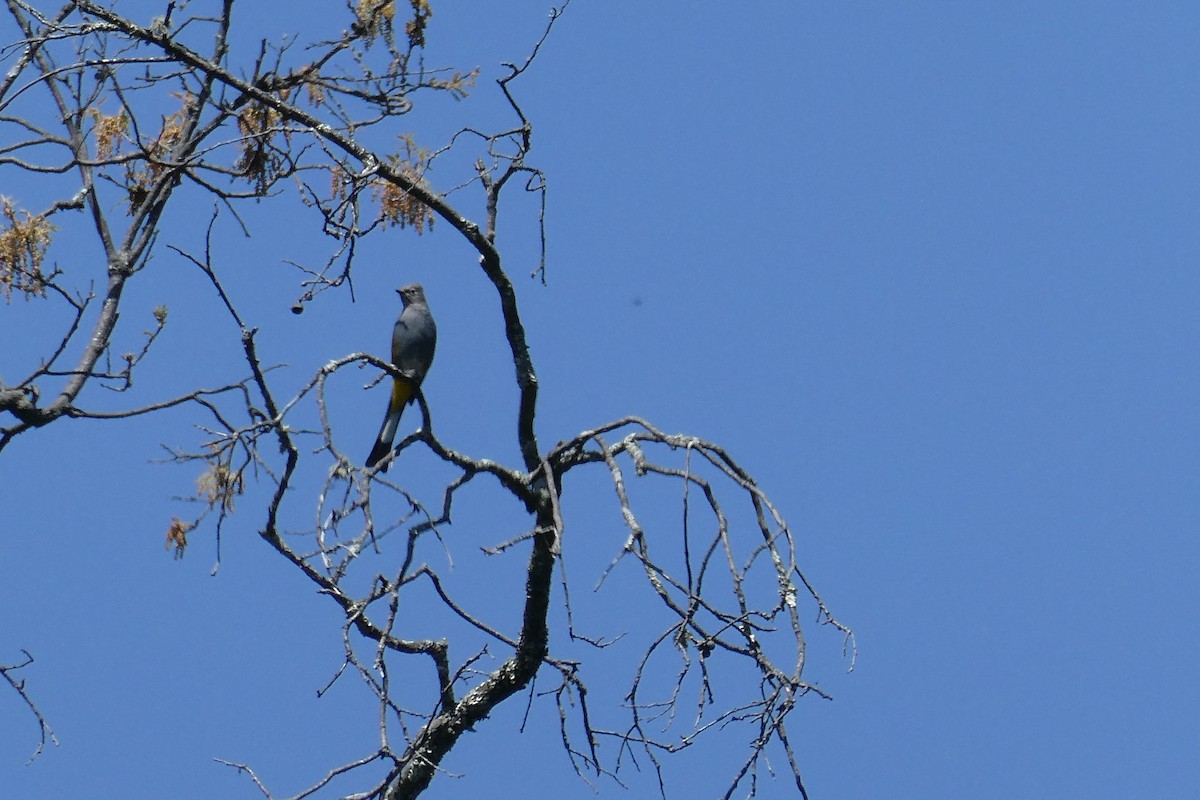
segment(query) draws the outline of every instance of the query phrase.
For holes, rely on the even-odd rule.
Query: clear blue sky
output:
[[[533,162],[549,174],[549,286],[525,280],[537,248],[527,206],[515,204],[500,238],[519,288],[542,388],[539,430],[544,445],[628,412],[721,443],[760,479],[800,537],[806,573],[858,637],[859,661],[849,675],[838,637],[814,628],[807,677],[836,698],[803,702],[790,725],[813,799],[1194,797],[1200,744],[1196,573],[1200,570],[1200,323],[1200,7],[1190,3],[903,3],[635,4],[574,1],[518,91],[535,126]],[[25,767],[37,731],[12,693],[0,688],[0,784],[6,797],[256,797],[251,784],[211,758],[252,762],[280,793],[295,792],[371,746],[371,705],[348,687],[314,699],[339,663],[338,616],[254,536],[261,520],[251,498],[227,531],[218,576],[212,538],[199,535],[181,563],[162,551],[163,531],[195,478],[187,469],[153,464],[163,443],[195,443],[194,417],[177,411],[142,423],[62,422],[24,436],[3,454],[0,664],[27,648],[39,659],[24,675],[63,744]],[[269,226],[249,242],[231,236],[220,252],[268,361],[288,362],[294,387],[325,361],[361,349],[383,353],[396,305],[389,289],[414,279],[425,283],[442,335],[426,390],[445,440],[464,451],[514,463],[514,395],[493,301],[463,247],[442,227],[423,239],[392,233],[364,255],[355,298],[333,296],[298,318],[286,311],[297,291],[284,259],[315,259],[314,218],[293,207],[280,217],[266,207],[247,212]],[[171,304],[172,319],[132,398],[87,392],[84,405],[114,408],[241,375],[220,349],[237,342],[195,273],[165,251],[129,291],[129,350],[157,302]],[[429,146],[470,119],[504,120],[491,81],[540,34],[548,5],[482,12],[474,4],[434,3],[429,61],[483,68],[479,89],[468,102],[435,104],[411,126]],[[549,704],[535,720],[549,729],[517,736],[523,701],[470,734],[427,797],[508,796],[527,791],[535,771],[547,797],[592,796],[565,765]],[[584,594],[625,539],[612,510],[568,519],[568,567]],[[345,443],[366,452],[383,402],[355,376],[340,384]],[[492,521],[484,507],[455,520],[462,551],[519,533],[523,520]],[[35,305],[0,306],[0,339],[11,344],[37,328]],[[202,204],[167,221],[174,242],[200,249]],[[598,633],[614,636],[636,610],[600,593]],[[679,797],[708,797],[714,780],[701,765],[672,784]],[[299,27],[290,20],[254,18],[243,3],[248,38]],[[25,200],[43,191],[3,171],[0,193]],[[85,248],[72,265],[84,281],[100,275]],[[617,672],[593,676],[599,692],[620,692]],[[631,772],[632,797],[652,796],[653,783]],[[0,354],[0,370],[10,380],[29,367]],[[792,796],[781,780],[762,786],[762,797]]]

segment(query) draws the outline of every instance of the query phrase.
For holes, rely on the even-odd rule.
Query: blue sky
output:
[[[1200,269],[1196,6],[1183,3],[771,3],[744,7],[574,2],[517,90],[536,129],[532,161],[549,175],[549,286],[523,279],[537,259],[531,203],[513,203],[499,241],[518,287],[541,382],[539,432],[544,446],[625,413],[720,443],[760,480],[797,533],[806,573],[857,638],[860,656],[851,674],[837,635],[812,625],[807,678],[836,698],[802,702],[790,725],[813,798],[1191,797],[1200,740],[1196,683],[1200,373],[1196,370]],[[285,794],[371,748],[372,705],[348,686],[314,698],[339,665],[338,615],[259,541],[252,496],[226,532],[218,575],[212,538],[198,535],[183,562],[161,550],[167,521],[192,510],[173,498],[195,491],[189,469],[152,463],[165,443],[195,443],[194,416],[176,411],[137,423],[62,422],[23,436],[3,454],[0,663],[27,647],[38,660],[24,675],[63,744],[26,767],[37,733],[12,694],[0,691],[0,781],[16,797],[47,797],[94,786],[95,796],[256,797],[251,784],[212,758],[252,763]],[[299,289],[285,264],[327,249],[301,208],[261,206],[245,212],[263,227],[250,241],[230,235],[217,250],[269,361],[287,362],[284,385],[299,386],[323,362],[360,349],[383,353],[396,307],[391,288],[422,281],[440,326],[439,354],[425,388],[444,440],[469,453],[517,464],[512,428],[515,394],[494,304],[467,251],[442,226],[423,239],[392,232],[364,251],[354,297],[332,294],[297,318],[287,311]],[[237,342],[199,276],[165,251],[129,291],[130,343],[163,301],[173,317],[131,398],[91,389],[88,407],[119,408],[241,375],[226,349]],[[473,98],[416,109],[411,129],[432,146],[469,120],[506,124],[492,81],[540,35],[548,6],[528,2],[481,14],[472,4],[435,3],[429,60],[483,69]],[[510,796],[538,779],[553,796],[591,796],[560,755],[551,705],[538,707],[539,729],[518,736],[523,699],[469,735],[427,797]],[[568,486],[568,568],[584,596],[626,536],[600,473]],[[495,516],[484,488],[452,526],[459,579],[500,617],[510,609],[468,551],[521,532],[520,515]],[[333,403],[347,451],[367,451],[383,407],[380,392],[363,395],[358,374],[340,382]],[[0,307],[0,337],[20,343],[0,359],[6,379],[23,373],[39,351],[23,345],[43,309],[22,302]],[[678,796],[707,796],[728,752],[701,744],[673,780]],[[637,597],[614,591],[591,599],[597,633],[637,629]],[[207,204],[166,221],[173,242],[198,251]],[[437,495],[433,463],[412,452],[413,489]],[[608,664],[592,678],[598,694],[619,696],[625,673]],[[45,190],[3,170],[0,193],[25,200]],[[85,247],[64,253],[85,282],[100,275]],[[247,30],[274,33],[289,27],[246,10]],[[653,796],[649,776],[630,773],[631,796]],[[648,516],[670,537],[678,506]],[[785,781],[764,784],[762,797],[791,796]]]

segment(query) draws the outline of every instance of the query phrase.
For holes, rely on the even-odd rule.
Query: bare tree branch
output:
[[[630,416],[592,426],[544,451],[537,436],[539,383],[513,283],[497,242],[508,185],[537,194],[538,259],[531,276],[547,278],[547,177],[531,160],[534,127],[520,100],[521,77],[534,67],[568,3],[553,9],[523,62],[505,63],[495,86],[510,118],[496,131],[466,126],[435,150],[406,132],[393,153],[376,147],[369,134],[416,113],[419,91],[466,97],[478,70],[426,68],[424,52],[431,11],[426,1],[361,0],[345,5],[346,29],[317,41],[249,37],[235,27],[235,0],[165,4],[164,13],[146,26],[101,3],[74,0],[49,13],[24,0],[5,0],[20,33],[0,94],[0,170],[67,186],[38,214],[7,200],[0,228],[0,289],[63,307],[62,334],[41,344],[42,359],[18,384],[0,384],[0,410],[13,418],[0,429],[0,447],[65,417],[112,420],[196,407],[200,442],[167,449],[169,461],[197,468],[194,516],[169,523],[166,546],[182,557],[202,530],[213,530],[218,568],[222,536],[252,487],[259,537],[338,610],[341,661],[320,694],[346,676],[360,683],[373,704],[371,752],[322,771],[297,799],[357,780],[352,798],[415,798],[431,784],[462,737],[513,696],[528,690],[528,702],[554,703],[566,761],[581,779],[622,782],[621,769],[648,761],[665,797],[669,756],[715,737],[738,737],[738,762],[725,792],[755,794],[770,754],[781,755],[802,797],[806,791],[785,722],[801,696],[828,696],[807,681],[802,605],[843,636],[853,668],[853,634],[837,620],[802,571],[794,534],[758,482],[719,445]],[[514,424],[521,462],[513,466],[441,439],[434,408],[418,390],[421,427],[394,447],[393,461],[415,447],[450,475],[431,501],[345,455],[335,402],[355,369],[402,380],[404,372],[367,352],[334,356],[299,379],[260,335],[262,308],[236,291],[219,232],[250,233],[256,217],[250,206],[288,199],[301,205],[330,246],[297,267],[296,314],[337,288],[353,292],[356,260],[362,240],[401,229],[415,236],[444,223],[469,247],[497,300],[518,395]],[[132,335],[120,326],[128,282],[155,276],[154,252],[203,276],[214,312],[204,323],[236,332],[239,345],[222,363],[226,376],[147,399],[138,391],[154,378],[149,355],[170,330],[166,306],[154,308],[155,326]],[[650,638],[578,630],[564,558],[596,525],[563,501],[578,481],[610,482],[624,538],[595,588],[620,580],[645,590],[644,620]],[[454,513],[488,482],[525,518],[521,525],[480,541],[474,553],[522,583],[519,619],[503,619],[462,594],[451,568],[464,553],[452,527]],[[622,696],[610,705],[592,683],[599,675],[575,650],[607,657],[634,647]],[[55,260],[62,227],[99,244],[104,272],[91,278]],[[211,206],[201,243],[166,241],[168,212],[199,198]],[[433,162],[468,147],[475,167],[432,186]],[[417,596],[436,606],[446,626],[433,635],[410,613]],[[680,508],[678,533],[644,521],[664,501]],[[86,399],[90,385],[114,389],[128,406],[111,409]],[[552,636],[556,568],[566,620],[565,636]],[[10,672],[27,663],[0,670],[35,713],[45,739],[54,735]],[[275,797],[250,765],[217,759],[245,774],[264,797]],[[419,680],[397,679],[408,663],[420,663]],[[460,211],[459,198],[483,210],[477,220]],[[115,341],[133,339],[129,353],[114,357]]]
[[[39,744],[27,763],[32,763],[44,750],[48,740],[57,747],[59,743],[54,732],[39,709],[26,690],[25,681],[14,677],[13,674],[33,663],[34,659],[28,651],[21,649],[24,660],[19,663],[6,665],[0,665],[0,674],[21,699],[34,717],[39,727]]]

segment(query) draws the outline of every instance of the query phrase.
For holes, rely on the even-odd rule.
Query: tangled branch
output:
[[[168,1],[164,14],[145,26],[98,2],[75,0],[49,16],[24,0],[5,0],[22,36],[0,93],[0,168],[63,181],[64,197],[37,214],[7,199],[0,208],[0,285],[7,295],[66,304],[68,319],[38,365],[13,385],[0,384],[0,409],[13,419],[0,429],[0,446],[64,417],[127,418],[189,405],[201,411],[201,442],[169,449],[169,460],[196,469],[195,514],[167,525],[167,547],[183,557],[201,529],[212,528],[220,567],[222,533],[252,496],[262,541],[298,571],[340,614],[341,661],[321,692],[350,675],[375,699],[378,743],[346,764],[330,768],[298,798],[350,779],[371,783],[353,798],[412,798],[425,791],[460,738],[518,692],[553,699],[565,754],[577,773],[621,779],[622,770],[649,761],[665,796],[664,756],[737,728],[746,746],[724,796],[746,787],[752,796],[770,752],[782,752],[801,795],[805,789],[786,723],[800,696],[828,696],[804,678],[807,650],[801,607],[854,643],[802,572],[794,534],[759,484],[720,446],[692,436],[667,434],[643,419],[628,416],[587,430],[547,450],[537,439],[538,380],[509,270],[497,245],[499,210],[510,185],[537,194],[540,254],[533,276],[546,280],[546,176],[530,161],[535,131],[519,100],[519,86],[566,7],[556,9],[523,62],[506,64],[497,84],[512,120],[498,132],[465,127],[434,151],[406,132],[392,153],[372,143],[372,132],[412,114],[423,91],[463,97],[476,86],[477,71],[425,69],[423,55],[432,11],[426,0],[411,0],[409,18],[399,27],[401,2],[367,0],[347,6],[347,30],[304,48],[262,41],[249,57],[234,52],[233,0],[214,3],[212,13],[185,15],[192,5]],[[332,243],[321,266],[303,266],[297,314],[325,292],[352,286],[358,242],[391,229],[419,235],[443,224],[472,248],[482,278],[495,292],[519,398],[514,428],[521,461],[517,466],[463,451],[437,435],[435,412],[418,393],[422,427],[397,445],[395,459],[416,448],[449,474],[434,504],[344,455],[333,406],[353,368],[402,379],[396,367],[366,352],[333,357],[296,386],[276,380],[281,366],[261,354],[255,318],[228,284],[215,232],[222,226],[248,231],[244,205],[286,195],[299,199]],[[174,259],[203,276],[227,325],[241,343],[236,376],[113,411],[88,406],[82,393],[92,384],[130,393],[169,318],[166,306],[154,307],[155,326],[111,366],[127,283],[149,272],[165,215],[180,195],[212,203],[202,245],[166,244]],[[613,560],[598,576],[598,590],[630,567],[650,598],[636,632],[598,635],[577,629],[565,561],[582,542],[563,498],[574,485],[595,475],[611,484],[624,529]],[[452,527],[455,511],[485,482],[498,488],[524,518],[524,529],[493,536],[478,552],[490,568],[522,583],[517,619],[465,593],[451,569],[464,550]],[[101,243],[105,288],[94,295],[83,278],[54,261],[65,211],[84,211],[68,221]],[[619,702],[599,704],[589,663],[574,651],[612,652],[639,640]],[[630,483],[643,478],[680,494],[680,537],[650,522]],[[474,172],[441,192],[431,184],[431,166],[453,148],[475,147]],[[472,220],[449,197],[475,190],[482,215]],[[551,635],[556,573],[568,624]],[[266,797],[274,796],[249,765],[220,761],[246,774]],[[44,740],[53,734],[8,671],[0,670],[36,713]],[[323,470],[314,490],[302,465]],[[541,675],[551,675],[552,689],[535,691]],[[37,96],[46,106],[36,116],[26,110]]]

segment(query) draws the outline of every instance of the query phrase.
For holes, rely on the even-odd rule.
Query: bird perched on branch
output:
[[[394,377],[392,392],[383,424],[366,462],[368,468],[375,467],[390,454],[401,416],[406,405],[413,402],[433,360],[436,343],[436,325],[426,301],[422,285],[410,284],[397,290],[404,305],[393,329],[391,361],[394,367],[404,373],[405,378]],[[385,463],[381,471],[386,471],[389,465]]]

